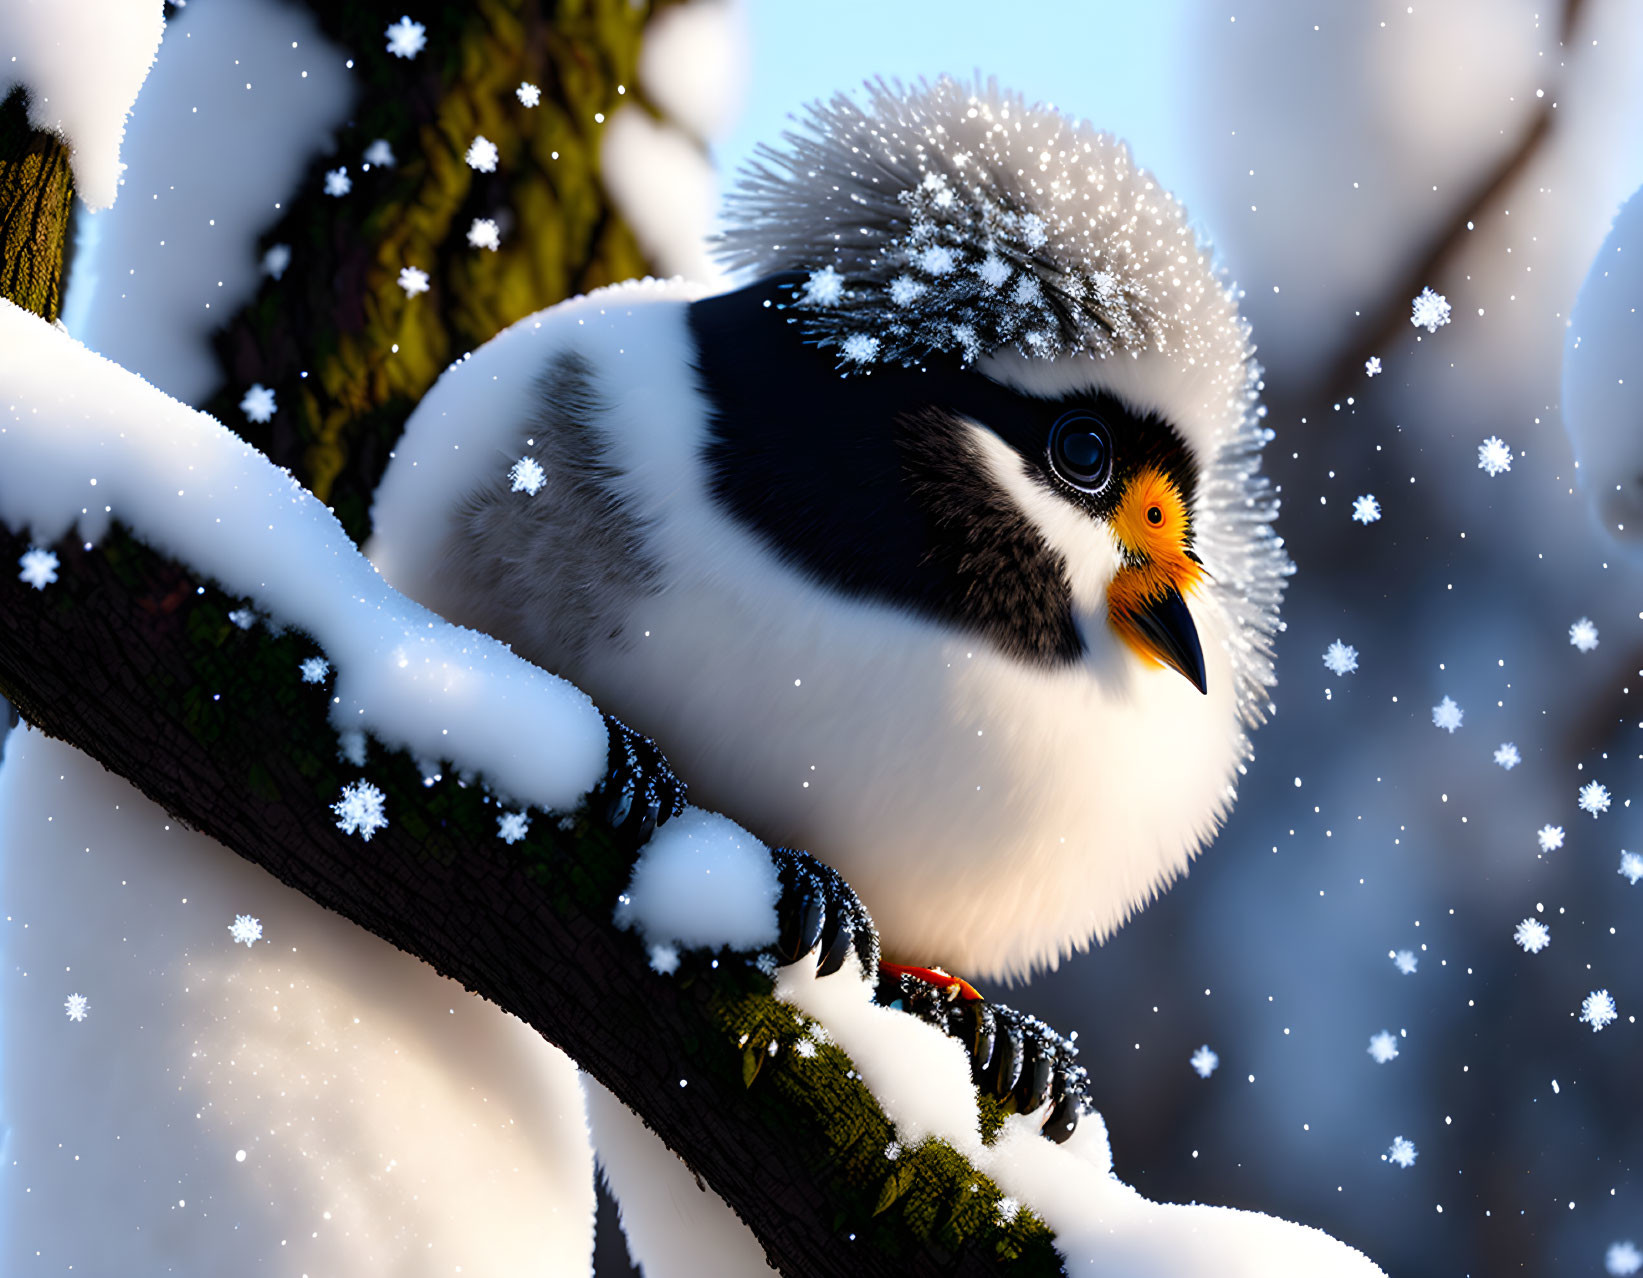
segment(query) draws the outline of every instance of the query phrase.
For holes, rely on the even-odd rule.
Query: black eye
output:
[[[1047,451],[1050,462],[1056,473],[1069,484],[1085,492],[1096,493],[1103,489],[1111,478],[1112,464],[1110,434],[1104,423],[1087,411],[1074,411],[1066,414],[1056,421],[1050,432]]]

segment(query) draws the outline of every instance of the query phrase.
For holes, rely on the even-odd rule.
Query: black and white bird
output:
[[[1022,977],[1106,936],[1185,868],[1227,815],[1273,680],[1271,644],[1289,561],[1271,526],[1277,503],[1260,471],[1259,369],[1235,297],[1177,203],[1114,138],[995,88],[944,80],[818,104],[780,149],[766,149],[732,196],[722,258],[749,283],[714,296],[678,282],[615,286],[524,320],[448,371],[414,414],[378,494],[374,556],[390,581],[451,619],[496,634],[656,740],[702,806],[725,812],[769,842],[803,848],[843,873],[878,923],[887,958],[981,976]]]

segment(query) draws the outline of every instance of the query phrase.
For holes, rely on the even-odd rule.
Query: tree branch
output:
[[[27,119],[27,94],[18,86],[0,105],[0,294],[52,321],[58,317],[66,272],[66,247],[74,191],[66,144],[55,135],[33,129]]]

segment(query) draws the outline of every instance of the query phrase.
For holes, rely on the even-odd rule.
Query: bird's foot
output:
[[[1091,1109],[1087,1071],[1076,1063],[1077,1046],[1038,1018],[980,996],[968,982],[934,969],[882,964],[876,998],[881,1004],[905,1010],[962,1042],[970,1058],[974,1081],[982,1091],[1000,1101],[1007,1113],[1039,1114],[1041,1133],[1058,1144],[1070,1138],[1082,1115]]]
[[[879,968],[879,942],[875,925],[853,889],[838,873],[806,853],[778,847],[772,851],[782,889],[777,906],[778,923],[777,962],[785,967],[818,952],[817,975],[823,977],[837,972],[852,955],[856,959],[863,979],[874,980]]]
[[[603,802],[605,820],[615,833],[631,837],[636,844],[644,842],[657,827],[684,810],[688,788],[673,772],[656,744],[607,713],[604,717],[609,739],[606,774],[594,792],[594,799]]]

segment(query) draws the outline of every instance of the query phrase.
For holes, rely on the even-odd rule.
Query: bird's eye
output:
[[[1048,458],[1057,475],[1075,488],[1088,493],[1099,493],[1109,482],[1112,471],[1112,454],[1109,430],[1101,420],[1084,410],[1064,414],[1052,427],[1048,443]]]
[[[1151,505],[1146,512],[1146,517],[1149,523],[1156,526],[1162,523],[1163,519],[1163,513],[1161,508],[1156,505]]]

